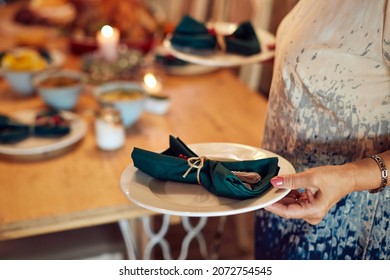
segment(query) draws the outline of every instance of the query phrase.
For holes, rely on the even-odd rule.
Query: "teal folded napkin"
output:
[[[260,43],[257,37],[257,35],[250,22],[245,22],[240,24],[236,30],[232,35],[225,37],[226,51],[228,52],[241,54],[246,55],[252,55],[261,52],[261,48]]]
[[[47,111],[41,112],[36,115],[35,121],[33,125],[24,124],[9,117],[5,115],[0,115],[0,143],[11,144],[19,142],[31,136],[49,138],[62,137],[70,132],[70,128],[69,124],[65,121],[58,111],[54,110]]]
[[[143,172],[157,179],[192,184],[199,184],[215,195],[225,197],[237,199],[246,199],[256,197],[263,194],[271,188],[270,180],[279,173],[278,157],[255,160],[231,161],[217,161],[203,156],[199,156],[190,149],[178,138],[170,137],[170,147],[160,154],[135,147],[132,152],[131,156],[134,162],[134,166]],[[247,184],[233,173],[237,171],[242,172],[258,173],[261,177],[261,180],[253,184],[252,183],[249,189]]]
[[[261,51],[261,47],[259,39],[250,21],[239,24],[235,32],[234,31],[231,35],[223,36],[224,46],[218,45],[217,35],[214,30],[210,30],[202,23],[187,15],[185,15],[177,26],[172,35],[171,44],[175,47],[181,49],[198,50],[196,51],[215,50],[219,46],[222,50],[227,52],[247,56],[262,52]]]
[[[0,143],[16,143],[25,139],[29,136],[30,132],[29,131],[29,126],[20,123],[15,121],[4,115],[0,115]]]
[[[201,23],[189,16],[185,15],[174,30],[171,40],[171,44],[175,47],[182,48],[187,48],[199,50],[211,50],[215,49],[217,44],[217,40],[215,36],[209,32],[207,28]]]
[[[167,67],[179,67],[188,65],[189,63],[176,57],[172,55],[155,54],[155,61],[160,64]]]

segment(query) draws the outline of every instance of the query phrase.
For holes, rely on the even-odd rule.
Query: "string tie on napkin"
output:
[[[201,184],[200,179],[200,172],[202,168],[204,165],[205,160],[207,160],[208,159],[204,156],[199,156],[201,157],[191,157],[187,159],[187,162],[189,166],[188,170],[184,173],[183,178],[185,178],[193,168],[197,169],[197,178],[198,184]]]

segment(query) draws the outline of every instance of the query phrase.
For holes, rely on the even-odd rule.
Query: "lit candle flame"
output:
[[[153,89],[151,88],[156,88],[158,83],[157,79],[156,78],[153,74],[149,73],[147,73],[144,77],[144,82],[147,87]]]
[[[104,25],[101,30],[102,36],[107,38],[113,36],[114,31],[112,27],[108,25]]]

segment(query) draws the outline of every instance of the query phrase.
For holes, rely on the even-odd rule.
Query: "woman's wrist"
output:
[[[371,193],[375,193],[383,191],[384,189],[388,184],[388,171],[383,159],[378,155],[372,155],[374,156],[370,156],[376,163],[378,166],[381,176],[381,183],[379,187],[375,189],[370,189],[369,192]]]
[[[346,164],[348,168],[350,176],[353,186],[353,191],[374,190],[378,188],[382,185],[382,178],[383,173],[380,169],[377,162],[373,158],[369,157],[367,158],[350,163]],[[390,151],[388,151],[380,154],[379,155],[385,166],[390,166]]]

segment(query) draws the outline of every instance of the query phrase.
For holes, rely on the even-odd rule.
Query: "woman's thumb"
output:
[[[275,187],[281,189],[296,189],[303,188],[308,186],[308,181],[304,173],[296,173],[298,174],[280,175],[275,177],[270,180],[271,184]]]

